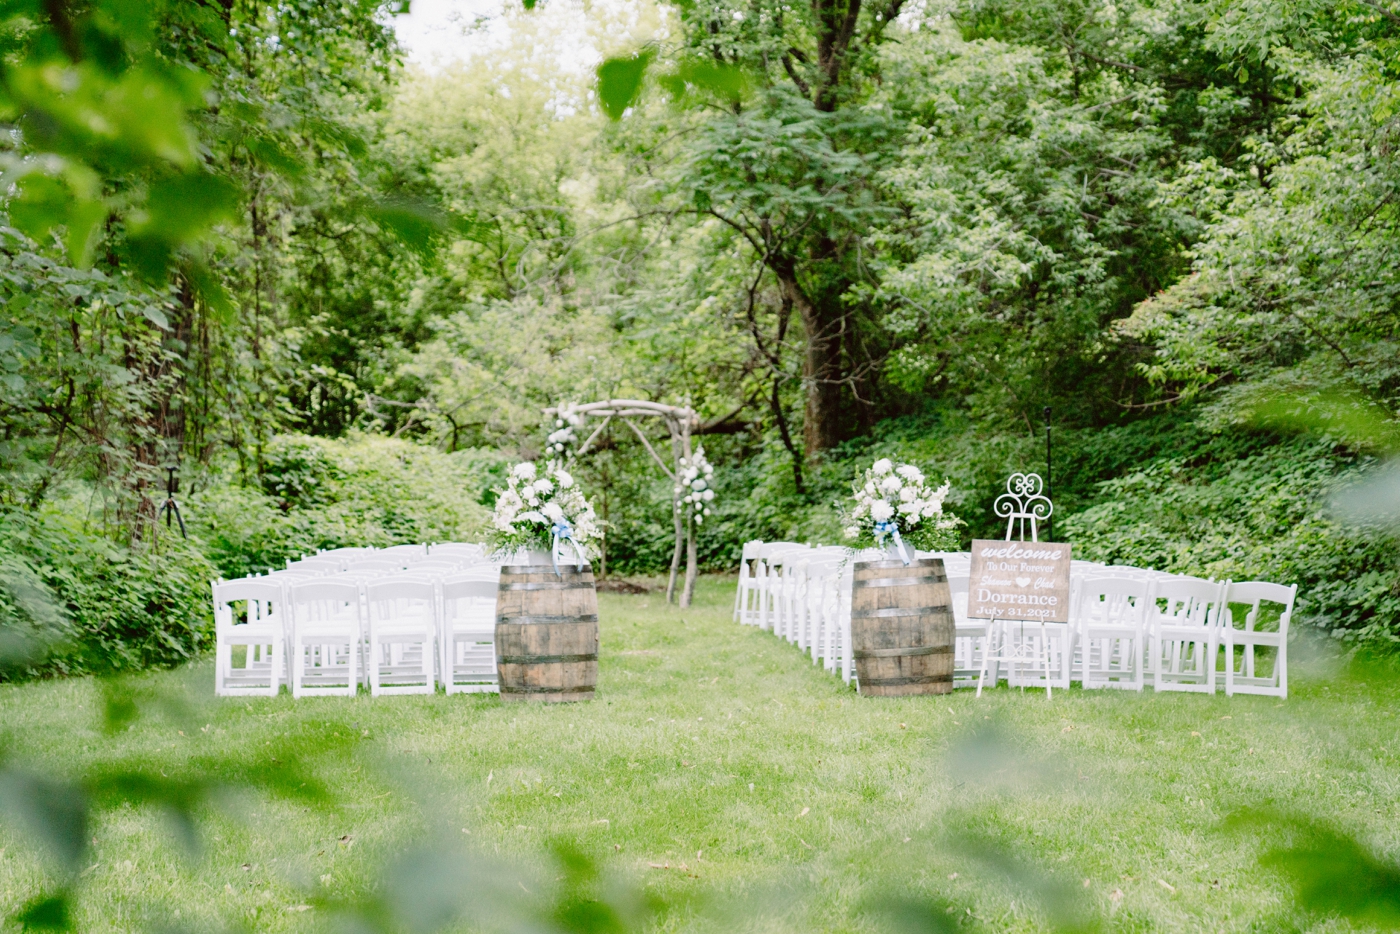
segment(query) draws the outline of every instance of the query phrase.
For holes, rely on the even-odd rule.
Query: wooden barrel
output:
[[[906,566],[901,560],[856,562],[853,574],[851,637],[859,690],[862,695],[893,696],[948,693],[952,692],[954,623],[946,574],[942,559],[916,559]]]
[[[582,568],[560,562],[558,575],[551,564],[508,565],[501,568],[495,631],[495,642],[501,698],[505,701],[561,702],[593,699],[596,684],[599,641],[596,588],[590,565]]]

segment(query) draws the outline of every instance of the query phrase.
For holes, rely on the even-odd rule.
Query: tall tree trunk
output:
[[[824,302],[812,302],[797,280],[795,262],[787,257],[769,261],[785,297],[798,312],[803,322],[806,344],[803,375],[805,402],[803,432],[804,448],[808,455],[831,448],[844,439],[845,414],[842,410],[842,387],[845,377],[841,339],[844,315],[839,306],[833,309]]]

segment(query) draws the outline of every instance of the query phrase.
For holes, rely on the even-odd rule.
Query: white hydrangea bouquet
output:
[[[681,458],[679,464],[681,471],[675,491],[680,498],[680,502],[692,508],[692,516],[696,525],[702,525],[705,517],[712,515],[710,504],[714,501],[715,493],[712,487],[713,467],[706,458],[703,447],[699,447],[691,459]]]
[[[525,549],[549,550],[556,572],[566,544],[572,548],[577,566],[581,569],[596,551],[596,542],[600,534],[600,527],[592,505],[585,497],[572,476],[560,466],[551,465],[541,474],[533,462],[523,462],[512,467],[505,490],[499,490],[492,518],[491,541],[498,555]]]
[[[876,461],[853,486],[854,505],[845,511],[845,536],[855,547],[891,549],[906,565],[911,561],[913,550],[942,551],[953,550],[959,543],[958,527],[964,524],[959,518],[943,510],[943,503],[950,490],[948,481],[938,488],[927,487],[924,475],[918,467],[884,458]]]

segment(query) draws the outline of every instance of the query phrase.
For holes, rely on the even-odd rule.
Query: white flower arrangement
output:
[[[704,518],[713,515],[710,505],[716,496],[711,483],[715,468],[706,459],[703,447],[699,447],[691,458],[681,458],[679,464],[681,471],[675,491],[680,503],[690,507],[694,522],[698,525],[703,524]]]
[[[854,505],[844,511],[846,537],[856,547],[888,547],[892,544],[922,550],[952,550],[959,542],[958,527],[965,523],[942,508],[950,489],[949,481],[936,488],[929,487],[922,471],[912,464],[896,464],[888,458],[880,458],[853,485]]]
[[[498,496],[492,516],[491,540],[498,555],[524,548],[537,548],[557,551],[567,542],[572,545],[580,565],[596,552],[595,544],[602,531],[592,505],[582,493],[571,474],[559,466],[551,465],[541,474],[534,462],[523,462],[512,467],[505,490],[497,490]]]
[[[551,462],[563,463],[572,452],[578,441],[576,430],[583,424],[583,416],[574,411],[572,405],[560,403],[554,425],[554,430],[547,434],[545,452]]]

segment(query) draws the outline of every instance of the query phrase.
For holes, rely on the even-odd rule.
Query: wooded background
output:
[[[1391,449],[1397,398],[1399,14],[1378,2],[999,0],[619,3],[582,12],[564,0],[504,12],[501,48],[435,72],[403,67],[384,2],[95,3],[7,5],[0,92],[10,131],[1,141],[8,188],[0,257],[0,624],[14,644],[60,635],[65,646],[42,670],[75,671],[179,661],[206,644],[208,579],[272,567],[315,547],[477,537],[506,464],[542,452],[546,405],[620,396],[690,404],[704,415],[701,440],[717,468],[717,517],[699,532],[704,564],[729,569],[746,538],[839,542],[835,502],[873,456],[898,456],[950,481],[968,536],[996,534],[988,505],[1012,470],[1044,470],[1043,407],[1053,413],[1055,532],[1082,556],[1202,574],[1300,583],[1300,617],[1321,632],[1377,646],[1400,637],[1395,541],[1390,531],[1342,526],[1327,499]],[[649,573],[669,562],[669,488],[631,434],[618,430],[577,468],[608,522],[607,570]],[[178,466],[188,542],[160,522],[167,466]],[[559,51],[578,45],[580,24],[607,62],[602,83]]]

